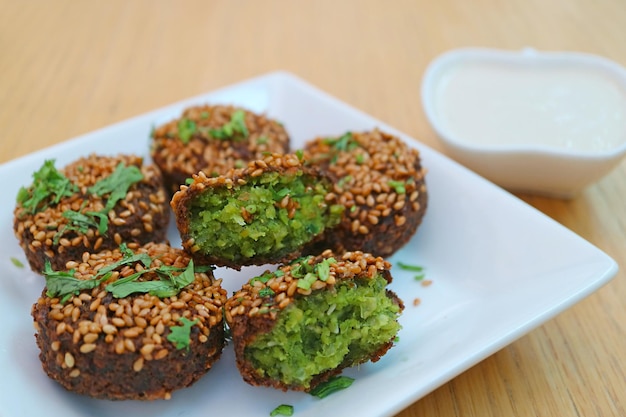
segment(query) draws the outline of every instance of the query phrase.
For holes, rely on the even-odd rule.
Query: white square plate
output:
[[[53,414],[65,416],[205,416],[209,415],[266,416],[279,404],[293,404],[296,416],[344,415],[391,416],[455,376],[577,302],[609,281],[617,272],[617,264],[599,249],[508,193],[424,145],[377,120],[345,104],[288,73],[275,72],[177,103],[0,165],[0,180],[5,198],[0,206],[1,255],[0,304],[1,329],[0,338],[0,416],[16,416]],[[394,268],[392,288],[406,302],[399,342],[381,361],[345,371],[356,380],[350,388],[321,400],[306,394],[247,386],[237,372],[231,345],[213,369],[192,387],[174,392],[172,400],[148,402],[131,401],[117,402],[90,399],[66,391],[44,374],[39,361],[30,311],[45,283],[41,277],[11,264],[11,256],[26,262],[12,231],[14,198],[20,186],[31,183],[31,175],[46,159],[55,158],[59,167],[91,152],[107,154],[132,153],[148,156],[148,138],[151,127],[177,117],[185,106],[204,103],[237,104],[282,121],[292,136],[293,149],[314,137],[379,128],[395,134],[420,150],[427,175],[430,200],[426,217],[412,240],[389,260],[422,265],[432,285],[424,288],[411,273]],[[218,269],[215,275],[223,277],[229,294],[260,268],[237,271]],[[181,243],[172,225],[169,236],[174,245]],[[418,306],[412,305],[415,298],[422,300]]]

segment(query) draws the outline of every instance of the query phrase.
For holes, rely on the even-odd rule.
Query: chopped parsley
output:
[[[254,286],[255,281],[259,281],[265,284],[266,283],[274,276],[277,276],[276,273],[272,273],[268,271],[261,275],[256,277],[251,278],[249,281],[249,285]]]
[[[51,266],[50,262],[47,258],[42,272],[46,280],[47,296],[52,297],[61,297],[61,303],[63,303],[73,295],[77,294],[82,290],[87,290],[95,288],[103,281],[109,278],[111,274],[105,273],[101,275],[99,274],[93,279],[84,280],[75,278],[74,275],[76,271],[72,269],[68,271],[54,271]]]
[[[10,259],[14,266],[18,267],[19,268],[24,268],[24,264],[18,259],[14,257],[11,257]]]
[[[275,409],[270,412],[270,417],[273,417],[281,415],[284,416],[292,416],[294,411],[294,407],[291,405],[286,404],[282,404],[278,406]]]
[[[347,132],[339,138],[328,138],[324,139],[324,143],[329,145],[336,149],[336,150],[345,152],[350,151],[360,146],[358,142],[354,139],[351,132]]]
[[[178,137],[184,144],[188,144],[193,136],[197,131],[197,127],[196,123],[192,120],[185,118],[181,118],[178,123]]]
[[[405,194],[406,192],[405,182],[401,181],[392,180],[388,180],[388,185],[394,189],[397,194]]]
[[[402,269],[407,271],[416,272],[418,273],[414,276],[415,281],[420,281],[424,279],[425,275],[423,271],[424,271],[424,267],[416,265],[407,264],[402,262],[397,262],[396,265]]]
[[[399,262],[396,263],[397,266],[404,270],[416,272],[422,272],[424,269],[424,267],[416,265],[407,264],[399,261]]]
[[[336,392],[347,388],[353,384],[354,379],[349,377],[343,376],[337,376],[317,386],[308,393],[319,398],[324,398]]]
[[[213,268],[201,266],[195,267],[192,259],[185,268],[162,265],[157,267],[151,267],[153,259],[145,253],[135,254],[122,243],[120,250],[124,255],[123,259],[102,268],[90,279],[78,279],[74,277],[76,271],[73,269],[69,271],[54,271],[51,267],[50,263],[47,259],[43,272],[46,282],[48,297],[62,297],[63,302],[73,295],[77,295],[81,290],[92,289],[109,279],[113,271],[123,266],[132,266],[140,262],[144,269],[106,285],[105,290],[111,293],[116,298],[123,298],[134,293],[147,293],[162,298],[176,295],[180,290],[194,281],[196,273],[206,272]],[[139,281],[140,276],[150,272],[156,273],[160,280]]]
[[[242,110],[237,110],[232,113],[230,121],[225,124],[220,128],[216,129],[210,129],[209,134],[216,139],[243,139],[249,136],[249,132],[245,123],[245,112]]]
[[[190,344],[191,340],[190,339],[191,327],[197,323],[198,319],[192,321],[184,317],[180,317],[179,320],[182,324],[181,326],[170,326],[170,332],[167,336],[167,340],[171,342],[175,345],[176,349],[180,350],[185,348],[189,349]]]
[[[56,243],[63,233],[73,230],[78,232],[84,235],[92,227],[97,229],[101,236],[105,234],[108,228],[108,219],[107,215],[101,212],[91,212],[91,211],[83,213],[71,210],[62,212],[62,216],[68,219],[69,223],[61,231],[55,235],[54,242]]]
[[[330,276],[330,265],[336,263],[335,259],[331,257],[323,260],[315,265],[310,265],[308,262],[311,257],[310,257],[301,258],[300,262],[296,267],[292,268],[291,273],[293,277],[298,278],[297,287],[305,290],[309,290],[314,282],[318,279],[325,282]]]
[[[338,187],[342,187],[347,183],[351,182],[353,179],[354,178],[350,175],[345,175],[347,176],[342,177],[337,181],[337,185]]]
[[[62,198],[71,196],[78,191],[78,187],[54,167],[54,160],[46,160],[42,166],[37,172],[33,173],[33,183],[29,188],[21,187],[17,196],[17,201],[25,210],[29,214],[35,214],[46,209],[50,203],[54,204],[58,204]]]
[[[67,231],[73,230],[83,234],[87,232],[90,228],[96,228],[100,235],[104,235],[108,229],[108,214],[116,205],[121,200],[125,198],[131,186],[143,179],[143,175],[138,167],[134,165],[127,166],[121,161],[112,173],[108,176],[98,181],[92,186],[88,188],[88,192],[99,197],[103,197],[109,194],[105,207],[101,210],[97,212],[91,211],[85,212],[69,210],[62,213],[62,215],[69,220],[69,224],[60,230],[55,237],[55,244],[61,235]]]
[[[268,287],[265,287],[261,289],[258,294],[261,297],[265,297],[274,295],[275,293],[272,289]]]

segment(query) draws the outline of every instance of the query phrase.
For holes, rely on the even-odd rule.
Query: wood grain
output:
[[[622,0],[474,0],[415,0],[227,1],[111,0],[106,2],[61,0],[0,0],[0,163],[133,116],[256,75],[279,69],[290,71],[351,104],[439,150],[445,152],[425,118],[419,98],[421,76],[430,61],[448,49],[466,46],[483,46],[516,49],[531,46],[541,50],[573,50],[600,54],[626,66],[626,6]],[[475,366],[399,413],[400,417],[435,416],[626,416],[626,274],[622,269],[611,283],[569,310]],[[615,171],[570,201],[523,195],[519,197],[604,250],[620,264],[626,266],[626,160]]]

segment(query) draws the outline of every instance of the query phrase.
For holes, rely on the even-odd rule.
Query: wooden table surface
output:
[[[156,1],[0,0],[0,163],[173,102],[273,70],[288,70],[335,96],[445,153],[424,115],[419,97],[421,78],[428,63],[443,51],[463,46],[482,46],[515,49],[531,46],[541,50],[575,50],[603,55],[626,66],[626,5],[623,0],[459,0],[355,1],[333,0],[311,1]],[[621,270],[613,281],[580,303],[450,381],[398,414],[402,417],[441,416],[626,416],[626,269]],[[626,160],[615,171],[570,201],[522,195],[519,197],[602,249],[622,265],[626,265]]]

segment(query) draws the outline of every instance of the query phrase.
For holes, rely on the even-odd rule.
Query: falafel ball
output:
[[[235,169],[217,177],[207,177],[202,171],[193,177],[193,182],[176,193],[171,202],[183,246],[198,264],[226,266],[237,269],[245,265],[259,265],[284,262],[297,257],[305,244],[321,239],[325,231],[339,223],[344,208],[336,203],[330,180],[314,168],[305,166],[296,154],[271,154],[260,160],[251,161],[245,169]]]
[[[226,291],[221,288],[221,279],[214,279],[211,268],[194,266],[188,255],[165,244],[150,243],[133,251],[122,245],[119,249],[93,254],[85,254],[82,259],[71,263],[71,270],[55,271],[47,263],[45,272],[47,286],[32,308],[40,359],[45,373],[68,390],[96,398],[115,400],[136,399],[140,400],[169,399],[172,391],[191,385],[208,371],[221,354],[224,344],[224,332],[222,307],[226,299]]]
[[[419,152],[395,136],[376,129],[360,133],[348,132],[338,137],[319,137],[306,143],[304,150],[304,158],[308,163],[317,166],[334,179],[334,192],[338,195],[339,203],[345,206],[344,214],[339,226],[326,235],[326,239],[309,248],[305,253],[316,253],[327,248],[340,252],[347,250],[358,250],[387,258],[406,244],[416,231],[426,212],[428,197],[425,179],[426,170],[422,166]]]
[[[381,358],[392,345],[400,326],[397,320],[404,307],[402,302],[387,286],[391,281],[390,264],[381,258],[360,252],[347,252],[335,259],[331,250],[326,250],[321,255],[304,257],[276,270],[251,279],[225,303],[225,318],[230,327],[238,368],[245,381],[252,385],[268,386],[284,390],[310,391],[321,383],[338,374],[345,368],[369,361],[375,362]]]
[[[53,160],[47,160],[38,171],[33,174],[33,182],[28,188],[24,187],[19,191],[14,216],[14,232],[33,271],[40,274],[47,260],[56,269],[65,269],[66,262],[80,259],[84,252],[94,252],[116,248],[123,242],[136,246],[151,242],[165,241],[170,211],[160,172],[154,165],[144,164],[141,157],[133,155],[104,156],[92,154],[74,161],[58,172]]]
[[[282,124],[275,120],[239,107],[220,105],[201,105],[186,108],[180,117],[156,128],[152,131],[151,154],[152,158],[163,174],[168,191],[173,195],[189,177],[203,170],[208,177],[222,174],[232,168],[243,168],[250,160],[261,159],[265,152],[285,153],[289,151],[289,136]]]

